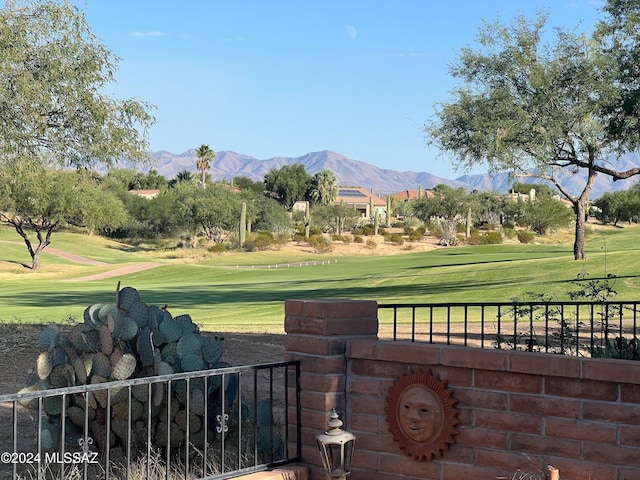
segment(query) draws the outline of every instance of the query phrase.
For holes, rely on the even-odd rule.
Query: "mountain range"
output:
[[[314,152],[298,157],[276,157],[262,160],[230,151],[218,151],[211,165],[211,175],[214,180],[230,179],[241,175],[255,181],[261,181],[270,170],[279,169],[286,165],[303,164],[307,172],[312,175],[324,170],[331,170],[338,180],[340,186],[353,186],[371,189],[378,195],[422,188],[428,189],[440,184],[445,184],[455,187],[462,187],[466,190],[493,191],[504,193],[508,192],[513,182],[507,173],[490,174],[463,175],[453,179],[439,177],[426,172],[400,171],[389,169],[383,169],[359,160],[355,160],[335,152],[327,151]],[[192,149],[178,155],[165,151],[152,152],[153,162],[146,170],[153,168],[161,175],[169,179],[173,178],[178,172],[186,170],[196,172],[196,151]],[[614,182],[607,176],[599,174],[590,197],[596,199],[606,192],[627,189],[639,180],[635,178]],[[562,178],[562,184],[571,194],[578,195],[584,186],[585,178],[581,171],[575,174],[568,174]],[[624,170],[640,165],[640,151],[621,156],[615,164],[617,169]],[[535,179],[521,179],[522,182],[541,183]]]

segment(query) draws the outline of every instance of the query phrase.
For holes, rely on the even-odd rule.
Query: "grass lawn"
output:
[[[492,301],[507,301],[514,297],[522,297],[528,292],[547,293],[562,301],[579,273],[588,272],[592,278],[601,278],[609,274],[616,275],[617,299],[634,300],[640,298],[640,227],[606,228],[592,226],[588,236],[586,261],[573,261],[572,244],[512,244],[439,248],[431,251],[388,255],[366,255],[340,256],[330,253],[272,251],[252,253],[232,253],[216,256],[200,251],[136,249],[98,237],[67,233],[54,233],[52,247],[106,262],[106,266],[81,265],[44,252],[41,271],[32,272],[21,264],[30,264],[30,258],[20,238],[12,230],[0,228],[0,320],[28,322],[61,321],[70,317],[80,321],[85,307],[97,302],[113,302],[117,282],[137,288],[146,303],[167,306],[172,314],[188,313],[208,330],[267,332],[281,333],[285,299],[337,298],[366,299],[384,303]],[[101,280],[73,281],[79,278],[134,264],[161,261],[162,267]],[[290,266],[296,262],[322,262],[306,266]]]

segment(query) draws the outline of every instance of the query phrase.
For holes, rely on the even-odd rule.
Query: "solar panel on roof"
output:
[[[350,197],[358,197],[365,198],[368,196],[358,190],[352,189],[339,189],[339,196]]]

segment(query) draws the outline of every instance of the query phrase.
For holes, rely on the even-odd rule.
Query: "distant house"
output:
[[[293,204],[292,208],[292,212],[305,212],[306,210],[309,206],[309,202],[307,201],[297,201]]]
[[[375,195],[370,191],[364,188],[358,187],[339,187],[337,198],[335,202],[337,204],[343,203],[353,207],[360,213],[362,217],[368,219],[373,218],[372,212],[370,211],[371,203],[373,203],[374,214],[375,213],[385,214],[387,201]]]
[[[151,199],[155,198],[160,192],[160,190],[158,189],[133,189],[128,191],[130,192],[128,193],[139,196],[144,198]]]
[[[399,199],[405,202],[411,200],[415,200],[421,198],[428,198],[433,197],[434,193],[430,190],[421,190],[415,189],[417,190],[405,190],[391,194],[393,198]]]

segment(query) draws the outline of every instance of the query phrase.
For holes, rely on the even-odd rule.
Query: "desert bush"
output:
[[[358,235],[354,235],[353,238],[354,243],[364,243],[362,236]]]
[[[489,231],[484,234],[484,238],[485,238],[487,244],[500,244],[503,242],[501,233],[497,231]]]
[[[372,249],[372,250],[377,248],[377,243],[374,241],[370,239],[366,241],[366,244],[367,248]]]
[[[210,246],[207,250],[211,253],[222,253],[226,251],[227,249],[226,245],[222,243],[215,243],[214,245]]]
[[[309,238],[309,243],[314,249],[318,253],[326,253],[332,251],[333,247],[330,240],[326,238],[322,235],[311,235]]]
[[[517,232],[517,237],[520,243],[526,244],[534,242],[535,236],[531,231],[525,230],[521,230]]]
[[[389,242],[394,244],[396,245],[400,245],[404,244],[405,241],[402,235],[398,234],[392,234],[387,237]]]
[[[268,231],[262,231],[258,233],[250,235],[248,239],[245,242],[245,248],[249,251],[263,251],[267,250],[275,244],[277,244],[272,232]]]
[[[515,236],[516,238],[516,232],[513,228],[505,227],[503,225],[502,231],[505,237],[511,239],[513,239]]]
[[[408,236],[408,240],[412,242],[419,241],[423,238],[424,234],[417,230],[412,229],[409,233]]]

